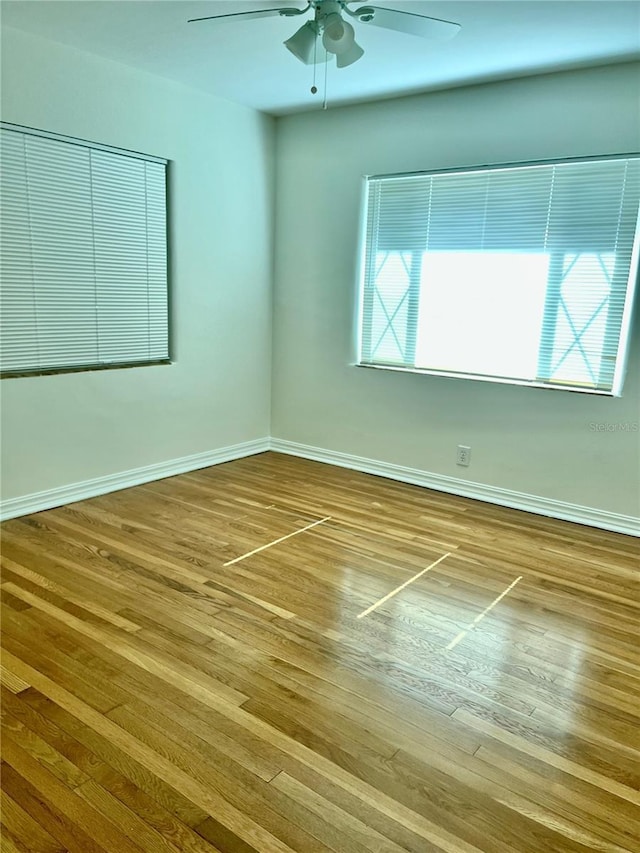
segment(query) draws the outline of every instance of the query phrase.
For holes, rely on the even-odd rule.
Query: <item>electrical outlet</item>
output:
[[[470,460],[471,449],[469,446],[457,445],[457,451],[456,464],[460,466],[469,466]]]

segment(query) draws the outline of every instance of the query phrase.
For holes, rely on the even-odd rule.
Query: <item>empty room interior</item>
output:
[[[337,0],[2,0],[0,383],[1,405],[2,853],[640,853],[640,308],[636,296],[640,247],[640,3],[628,0],[390,0],[381,5]]]

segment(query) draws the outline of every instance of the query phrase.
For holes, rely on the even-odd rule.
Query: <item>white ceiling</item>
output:
[[[365,56],[348,69],[328,69],[328,98],[330,104],[351,103],[545,71],[601,64],[640,57],[640,2],[633,0],[413,0],[371,0],[375,4],[459,22],[463,30],[450,42],[438,43],[354,22]],[[318,66],[318,96],[310,95],[314,67],[301,64],[281,45],[306,19],[269,18],[245,21],[187,23],[187,18],[289,5],[303,8],[303,0],[105,0],[3,0],[2,23],[154,73],[273,114],[282,114],[320,106],[323,87],[323,66]]]

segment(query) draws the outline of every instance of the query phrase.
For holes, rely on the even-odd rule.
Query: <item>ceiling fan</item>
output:
[[[297,17],[311,11],[314,16],[283,43],[288,50],[303,63],[309,65],[327,61],[330,56],[335,56],[339,68],[351,65],[364,55],[364,50],[356,43],[354,27],[343,15],[351,17],[361,23],[393,30],[428,39],[446,40],[455,36],[460,28],[459,24],[409,12],[371,5],[365,5],[353,10],[348,7],[363,0],[308,0],[307,6],[302,9],[290,7],[231,13],[190,19],[188,23],[201,21],[227,19],[248,20],[272,16]],[[316,49],[319,36],[324,50]]]

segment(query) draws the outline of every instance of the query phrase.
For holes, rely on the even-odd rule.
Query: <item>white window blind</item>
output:
[[[640,195],[640,159],[636,156],[569,161],[424,174],[372,177],[367,179],[366,226],[363,243],[360,330],[360,364],[615,394],[621,391],[629,321],[638,265],[638,215]]]
[[[0,364],[3,375],[156,362],[168,360],[168,335],[165,161],[3,124],[0,130],[2,174],[0,180],[1,223],[0,248]]]

